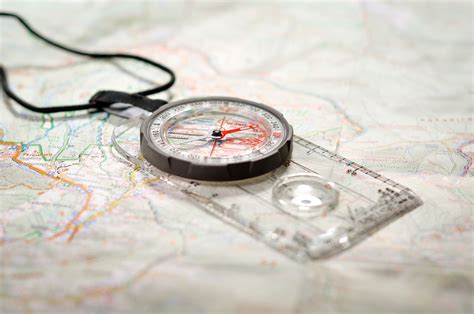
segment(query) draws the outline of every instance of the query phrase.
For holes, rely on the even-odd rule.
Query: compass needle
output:
[[[183,141],[177,143],[176,145],[181,145],[196,141],[198,141],[210,139],[210,136],[206,136],[208,135],[200,137],[199,137]]]

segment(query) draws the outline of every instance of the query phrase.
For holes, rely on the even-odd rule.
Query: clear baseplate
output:
[[[112,140],[115,149],[126,159],[185,195],[200,208],[293,259],[300,262],[330,257],[354,245],[397,218],[421,205],[422,201],[409,189],[383,176],[300,137],[295,136],[292,160],[269,174],[247,180],[228,182],[206,182],[186,179],[167,174],[157,169],[144,160],[140,153],[139,129],[143,119],[135,118],[115,128]]]

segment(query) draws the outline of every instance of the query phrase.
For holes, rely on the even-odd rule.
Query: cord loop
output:
[[[38,107],[24,100],[12,91],[8,83],[8,79],[6,69],[0,64],[0,75],[1,85],[6,95],[8,96],[24,107],[32,111],[42,113],[50,113],[91,109],[101,109],[110,106],[114,100],[123,100],[118,102],[130,101],[129,104],[136,106],[149,111],[166,103],[164,100],[152,100],[145,97],[145,96],[154,94],[165,91],[172,87],[176,79],[174,72],[166,66],[147,58],[133,54],[119,53],[106,53],[88,52],[66,46],[51,39],[39,33],[28,24],[25,19],[14,13],[8,12],[0,12],[0,17],[10,17],[15,19],[33,35],[50,45],[62,50],[75,54],[92,58],[99,59],[118,58],[135,60],[146,63],[163,71],[169,75],[169,80],[165,84],[149,89],[134,93],[130,93],[113,91],[105,91],[106,94],[99,97],[100,92],[95,94],[87,104],[44,107]]]

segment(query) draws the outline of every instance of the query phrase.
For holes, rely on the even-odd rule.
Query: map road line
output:
[[[84,205],[76,216],[74,216],[72,220],[66,224],[66,226],[59,232],[48,238],[50,241],[62,235],[70,229],[73,224],[77,221],[84,212],[88,209],[92,193],[88,191],[87,187],[81,184],[75,182],[69,179],[63,178],[58,176],[54,176],[41,169],[20,160],[19,157],[21,153],[22,145],[21,143],[9,142],[0,142],[0,145],[6,145],[11,146],[17,148],[15,154],[11,159],[16,163],[25,166],[41,175],[48,177],[52,179],[66,183],[79,188],[87,194],[86,201]]]

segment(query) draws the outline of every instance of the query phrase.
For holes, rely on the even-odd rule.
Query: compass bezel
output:
[[[141,151],[145,159],[151,164],[161,170],[174,175],[190,179],[206,181],[229,181],[245,179],[262,175],[279,167],[289,160],[290,160],[293,146],[292,142],[293,136],[293,129],[281,113],[273,108],[267,105],[239,98],[220,96],[212,96],[210,97],[202,97],[190,98],[172,102],[162,107],[154,112],[142,123],[140,131],[140,145]],[[256,157],[250,160],[217,164],[211,164],[198,161],[191,161],[173,155],[161,149],[153,142],[150,132],[150,128],[156,117],[165,111],[175,106],[191,103],[200,101],[221,101],[238,102],[258,107],[269,112],[274,115],[280,120],[285,131],[285,136],[279,145],[262,156]]]

